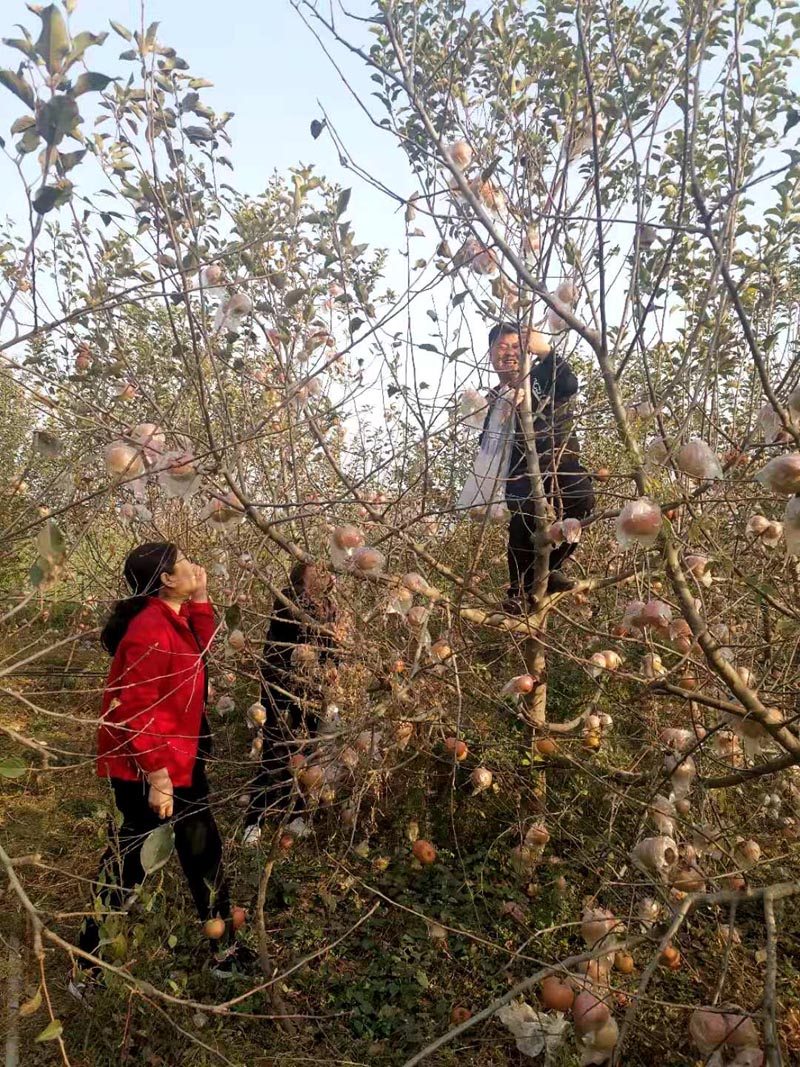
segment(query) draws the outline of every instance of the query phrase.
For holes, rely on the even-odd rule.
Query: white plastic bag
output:
[[[723,472],[719,459],[707,443],[701,439],[694,437],[682,446],[676,457],[676,465],[684,473],[696,480],[714,480],[723,478]]]
[[[461,395],[459,399],[458,414],[462,426],[471,430],[482,431],[489,403],[487,398],[474,389],[468,388]]]
[[[515,429],[515,412],[521,393],[516,387],[507,386],[496,397],[474,466],[463,487],[457,505],[457,509],[469,509],[470,517],[476,520],[504,518],[507,513],[505,498],[505,489],[511,450]]]
[[[499,1009],[496,1014],[499,1019],[509,1030],[515,1038],[517,1049],[525,1056],[535,1058],[545,1053],[545,1064],[564,1042],[569,1023],[562,1013],[540,1013],[524,1001],[515,1001]]]

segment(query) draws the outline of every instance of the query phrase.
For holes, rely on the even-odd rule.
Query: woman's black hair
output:
[[[293,592],[298,595],[302,595],[304,579],[309,568],[313,566],[312,562],[298,561],[293,566],[289,575],[289,585]]]
[[[298,561],[293,565],[289,575],[289,586],[284,592],[299,605],[310,610],[310,613],[321,621],[325,620],[334,621],[338,613],[334,598],[328,593],[312,604],[307,596],[304,583],[308,570],[318,565],[312,562]]]
[[[126,557],[123,573],[132,595],[116,602],[101,634],[101,643],[112,657],[116,652],[133,618],[147,606],[151,598],[158,595],[161,589],[161,575],[172,572],[177,562],[179,550],[175,544],[164,542],[151,542],[139,546]]]

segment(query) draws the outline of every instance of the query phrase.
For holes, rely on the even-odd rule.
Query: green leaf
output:
[[[177,56],[163,61],[163,69],[166,71],[172,71],[176,70],[181,71],[185,71],[189,69],[189,65],[187,61]]]
[[[24,776],[28,771],[28,766],[20,757],[14,756],[9,756],[0,761],[0,777],[10,779],[14,779]]]
[[[120,36],[128,42],[132,42],[134,38],[132,33],[119,23],[112,20],[109,20],[112,29]]]
[[[214,140],[214,135],[212,131],[206,127],[193,125],[184,127],[184,132],[189,141],[193,144],[198,144],[209,141]]]
[[[63,185],[55,186],[46,186],[40,190],[33,202],[34,210],[39,214],[45,214],[56,208],[68,203],[72,196],[73,185],[66,181]]]
[[[77,97],[87,92],[98,91],[102,91],[115,79],[98,72],[87,72],[79,76],[75,83],[72,96]]]
[[[86,148],[68,153],[59,153],[58,158],[58,169],[60,174],[65,174],[81,162],[87,152]]]
[[[190,112],[194,112],[200,103],[200,95],[196,92],[188,92],[180,103],[180,111],[183,113]]]
[[[18,152],[22,155],[30,153],[37,150],[41,142],[41,139],[32,126],[24,134],[16,146]]]
[[[339,219],[347,209],[352,191],[349,187],[348,189],[342,190],[338,197],[335,212],[335,218]]]
[[[22,116],[15,120],[10,129],[11,134],[22,133],[34,127],[35,127],[36,121],[32,116]]]
[[[48,520],[37,536],[37,544],[41,557],[49,563],[57,562],[62,559],[66,551],[66,543],[63,533],[55,522]]]
[[[31,41],[26,39],[17,39],[3,38],[3,44],[16,49],[24,53],[29,58],[36,59],[36,51]]]
[[[22,1004],[19,1009],[19,1016],[24,1018],[35,1013],[41,1007],[42,1001],[41,985],[34,996],[30,999]]]
[[[66,23],[60,11],[55,4],[51,4],[38,12],[42,25],[41,34],[35,45],[37,54],[42,58],[49,73],[53,75],[61,72],[63,63],[70,50],[70,41]]]
[[[349,329],[351,334],[357,332],[364,324],[364,320],[356,316],[350,319],[349,325]]]
[[[291,309],[307,296],[307,291],[302,288],[297,288],[289,291],[284,298],[284,304],[287,309]]]
[[[164,824],[149,833],[142,846],[140,857],[143,869],[147,875],[155,872],[167,863],[174,849],[174,832],[171,824]]]
[[[119,961],[124,960],[127,954],[128,946],[128,940],[124,933],[120,932],[108,942],[108,946],[112,959]]]
[[[35,109],[35,100],[32,88],[17,74],[9,70],[4,69],[0,69],[0,83],[10,90],[30,108]]]
[[[154,21],[149,26],[146,32],[145,40],[145,44],[151,48],[156,44],[157,38],[157,33],[160,22]]]
[[[72,48],[67,58],[66,66],[69,67],[83,57],[88,48],[94,46],[103,44],[108,36],[108,32],[104,31],[98,34],[94,34],[87,31],[83,31],[74,37],[72,43]]]
[[[56,1039],[60,1037],[63,1031],[62,1023],[57,1019],[53,1019],[44,1030],[39,1033],[35,1039],[36,1043],[48,1042]]]
[[[37,116],[36,129],[48,145],[56,145],[68,134],[72,131],[81,120],[77,105],[71,97],[62,94],[54,96],[42,107]]]

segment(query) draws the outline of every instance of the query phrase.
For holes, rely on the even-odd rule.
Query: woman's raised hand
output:
[[[199,565],[195,564],[193,565],[196,581],[196,587],[191,599],[195,602],[205,602],[208,598],[206,569]]]

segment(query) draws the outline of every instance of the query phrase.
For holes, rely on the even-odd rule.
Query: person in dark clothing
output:
[[[518,382],[522,361],[521,347],[524,340],[532,356],[530,378],[535,444],[543,480],[544,491],[558,519],[585,519],[594,509],[594,493],[590,476],[580,462],[580,444],[574,432],[571,402],[578,390],[578,381],[569,363],[559,358],[544,336],[534,330],[522,336],[517,325],[503,323],[494,326],[489,335],[490,359],[503,387]],[[511,613],[519,613],[525,600],[530,600],[536,559],[533,487],[528,473],[524,433],[517,410],[505,487],[506,503],[510,512],[508,552],[509,588],[505,606]],[[572,582],[561,573],[561,566],[575,550],[576,544],[564,542],[550,550],[548,592],[570,589]],[[491,390],[484,428],[485,434],[498,391]]]
[[[266,712],[266,720],[262,728],[261,770],[253,783],[256,790],[246,817],[244,843],[254,845],[259,841],[261,823],[267,811],[286,812],[292,791],[292,777],[288,762],[291,755],[299,751],[298,741],[316,736],[325,700],[323,682],[335,682],[336,670],[335,642],[332,636],[309,626],[276,596],[264,647],[260,671],[262,684],[261,702]],[[338,610],[332,595],[335,580],[326,570],[313,564],[299,562],[293,568],[283,596],[321,626],[329,628],[337,622]],[[307,669],[297,660],[305,654],[315,661]],[[295,811],[303,810],[302,796],[297,795]]]
[[[190,562],[174,544],[157,542],[141,545],[126,558],[123,575],[133,595],[116,604],[103,630],[102,643],[113,658],[103,698],[102,720],[98,735],[97,774],[109,778],[122,823],[111,830],[109,846],[101,862],[98,880],[100,898],[108,911],[122,910],[130,891],[145,880],[141,847],[150,832],[172,819],[175,845],[198,915],[204,921],[213,917],[230,918],[230,899],[222,863],[222,841],[208,803],[209,788],[204,765],[211,752],[211,736],[205,709],[208,687],[205,653],[213,639],[216,626],[213,609],[207,598],[205,570]],[[85,920],[78,947],[95,955],[103,936],[99,918]]]

